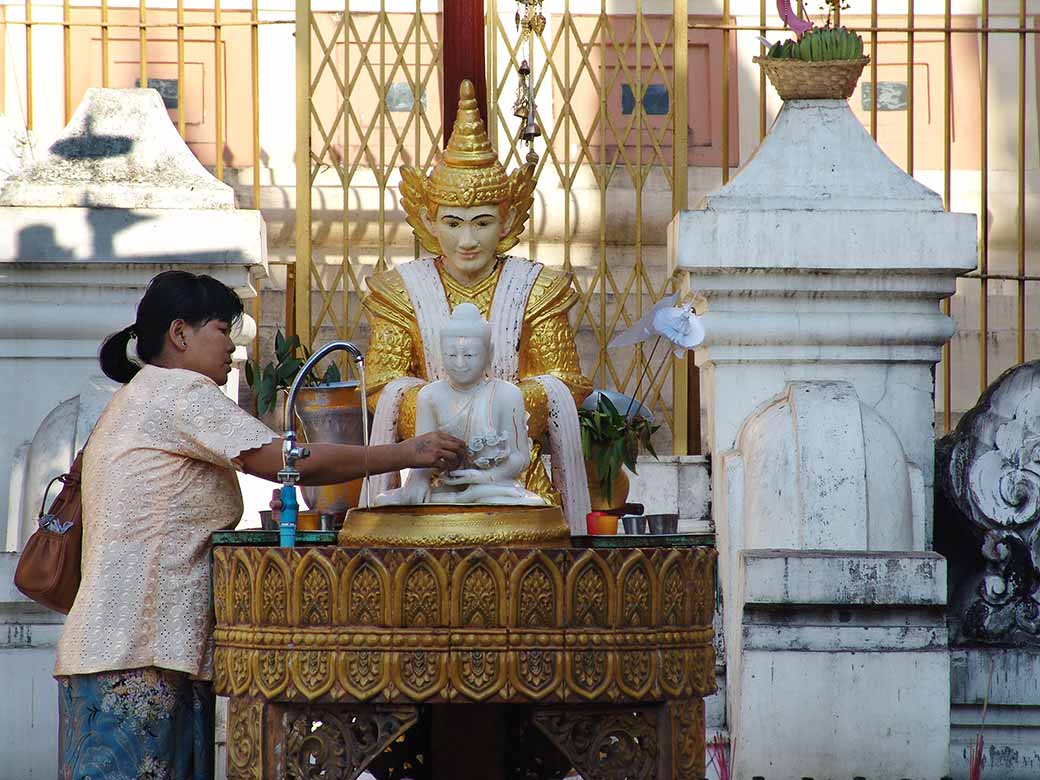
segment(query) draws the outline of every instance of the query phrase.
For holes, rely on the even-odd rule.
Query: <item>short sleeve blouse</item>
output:
[[[81,585],[58,644],[55,675],[85,674],[150,666],[181,671],[201,679],[212,679],[212,612],[210,570],[210,534],[236,525],[244,508],[235,470],[237,455],[275,440],[278,435],[237,406],[209,378],[190,370],[161,368],[148,365],[114,395],[97,422],[85,452],[83,464],[83,548]]]

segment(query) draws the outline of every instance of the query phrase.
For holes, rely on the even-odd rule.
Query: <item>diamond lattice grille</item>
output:
[[[520,61],[530,59],[541,137],[537,141],[539,183],[532,220],[517,253],[572,271],[581,297],[572,318],[585,371],[598,387],[616,388],[644,398],[663,424],[657,445],[666,450],[672,438],[672,359],[665,349],[608,350],[609,340],[672,288],[665,269],[665,230],[673,212],[673,139],[676,100],[672,67],[674,24],[670,15],[573,13],[569,3],[549,14],[544,32],[531,43],[520,38],[513,23],[514,6],[488,1],[488,93],[497,96],[488,121],[500,155],[509,170],[523,163],[528,149],[517,137],[522,121],[511,114]],[[441,145],[441,16],[418,9],[413,13],[313,13],[311,102],[312,264],[311,332],[315,343],[337,336],[365,343],[367,333],[358,300],[366,273],[420,254],[399,206],[399,165],[431,166]]]

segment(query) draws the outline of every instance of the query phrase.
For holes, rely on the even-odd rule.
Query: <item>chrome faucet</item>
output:
[[[363,445],[368,446],[369,436],[364,367],[364,357],[362,351],[349,341],[334,341],[326,344],[311,355],[304,363],[291,385],[284,409],[283,417],[284,439],[282,451],[283,465],[277,476],[282,485],[281,496],[282,503],[281,518],[281,547],[294,546],[298,505],[295,489],[301,476],[296,466],[298,460],[309,457],[310,451],[296,443],[295,416],[295,405],[300,386],[315,364],[334,351],[342,350],[350,353],[353,359],[354,371],[360,385]]]

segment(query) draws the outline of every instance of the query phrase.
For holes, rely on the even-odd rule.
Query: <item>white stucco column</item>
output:
[[[725,617],[728,723],[732,740],[734,777],[939,777],[946,773],[949,732],[949,657],[945,625],[946,561],[931,551],[934,466],[934,368],[954,326],[939,304],[954,293],[956,277],[976,266],[975,216],[944,212],[940,196],[910,178],[885,157],[842,100],[788,101],[761,147],[731,182],[673,220],[668,253],[673,269],[687,273],[708,337],[696,354],[708,407],[708,444],[712,455],[713,505]]]

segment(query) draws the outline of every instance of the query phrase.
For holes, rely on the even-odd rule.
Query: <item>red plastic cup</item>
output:
[[[619,519],[618,516],[610,513],[598,511],[588,512],[586,517],[587,531],[589,535],[612,535],[617,533]]]

